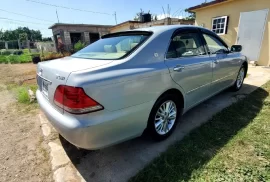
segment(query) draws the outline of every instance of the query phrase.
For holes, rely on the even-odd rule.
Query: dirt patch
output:
[[[7,89],[7,84],[14,84],[16,79],[23,80],[30,77],[35,77],[35,73],[36,65],[30,64],[21,64],[19,65],[0,65],[0,108],[0,141],[1,145],[0,156],[0,181],[52,181],[52,180],[48,149],[46,144],[43,140],[40,128],[40,123],[37,115],[39,111],[38,107],[33,107],[33,105],[23,104],[18,104],[12,92]]]

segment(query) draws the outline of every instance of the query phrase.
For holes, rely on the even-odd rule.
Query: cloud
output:
[[[160,14],[158,15],[157,16],[158,21],[159,20],[163,19],[167,17],[173,18],[177,18],[181,19],[184,18],[184,17],[180,15],[178,16],[174,16],[167,14]]]

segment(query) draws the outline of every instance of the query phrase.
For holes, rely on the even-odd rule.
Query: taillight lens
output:
[[[66,111],[75,114],[82,114],[91,112],[104,109],[102,108],[104,107],[91,98],[84,92],[83,88],[77,87],[73,87],[69,86],[59,85],[56,90],[54,96],[54,102],[58,107],[62,108]]]

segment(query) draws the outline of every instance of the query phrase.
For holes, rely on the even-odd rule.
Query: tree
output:
[[[46,37],[42,38],[42,40],[43,42],[48,41],[52,41],[51,37]]]
[[[27,40],[27,33],[20,33],[19,35],[19,39],[22,40]]]
[[[195,20],[196,18],[196,13],[194,12],[192,12],[187,9],[185,9],[185,12],[189,13],[188,14],[188,16],[184,19],[189,20]]]
[[[40,41],[42,40],[42,36],[40,31],[38,30],[31,30],[27,27],[18,27],[17,29],[13,30],[0,31],[0,40],[8,41],[21,39],[25,37],[25,36],[29,39],[27,40],[36,41]]]

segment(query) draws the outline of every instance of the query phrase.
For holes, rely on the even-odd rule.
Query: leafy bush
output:
[[[30,97],[29,99],[28,91],[26,87],[19,87],[17,90],[17,96],[18,102],[23,103],[29,103]]]
[[[86,46],[86,44],[80,41],[78,41],[74,46],[75,53],[76,52],[80,50]]]
[[[42,62],[43,61],[56,59],[68,56],[72,55],[68,52],[64,52],[63,54],[54,52],[47,52],[43,54],[45,55],[41,57]]]
[[[10,55],[6,57],[9,62],[13,64],[16,63],[20,63],[19,56],[15,55]]]
[[[29,49],[23,49],[23,54],[30,54],[30,53]]]
[[[0,63],[6,63],[7,61],[6,56],[0,55]]]
[[[27,54],[29,55],[33,58],[34,57],[40,57],[40,54],[38,53],[30,53],[32,54]]]
[[[29,55],[23,54],[19,56],[19,61],[22,63],[28,63],[32,61],[32,57]]]
[[[23,51],[19,50],[15,50],[14,52],[13,50],[13,55],[22,55],[23,53]]]
[[[7,50],[2,50],[1,53],[1,55],[3,55],[7,56],[11,54],[11,51]]]

